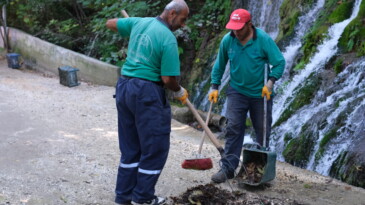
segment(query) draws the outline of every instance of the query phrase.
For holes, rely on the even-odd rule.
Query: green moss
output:
[[[327,0],[325,4],[310,32],[304,37],[304,41],[302,49],[303,54],[304,54],[301,60],[302,64],[307,64],[309,60],[314,54],[316,52],[317,48],[326,37],[328,32],[328,28],[333,24],[344,20],[348,18],[351,14],[352,9],[354,2],[354,0],[343,1],[343,3],[338,4],[338,0]],[[341,47],[347,47],[348,40],[342,40],[343,44],[347,44]],[[303,67],[300,66],[295,68],[299,69]]]
[[[303,187],[307,189],[311,189],[313,186],[309,184],[304,184]]]
[[[317,46],[322,43],[322,42],[326,36],[327,35],[325,35],[328,29],[328,27],[326,26],[321,26],[309,33],[303,38],[305,39],[304,42],[305,42],[302,48],[304,56],[303,57],[301,62],[306,65],[309,61],[309,60],[317,50]]]
[[[338,59],[335,63],[334,66],[334,70],[336,74],[340,74],[338,73],[342,72],[343,68],[342,63],[343,65],[343,60],[342,59]]]
[[[313,0],[284,0],[282,4],[281,5],[279,14],[280,16],[281,22],[279,26],[279,32],[278,36],[276,40],[279,41],[293,35],[294,33],[295,26],[298,24],[299,18],[303,13],[308,8],[313,4]]]
[[[284,138],[284,143],[286,144],[291,140],[293,139],[292,133],[285,133]]]
[[[326,146],[330,140],[335,138],[338,135],[336,134],[339,127],[336,126],[336,127],[332,129],[327,133],[324,136],[320,142],[318,151],[317,152],[315,156],[315,160],[317,161],[321,158],[322,158]]]
[[[190,91],[194,91],[196,87],[197,86],[210,74],[212,67],[212,61],[214,61],[218,50],[220,42],[224,35],[228,32],[227,30],[223,30],[222,32],[209,41],[208,45],[204,49],[197,53],[193,64],[193,68],[191,70],[190,77],[190,81],[188,84],[187,89]],[[195,93],[191,93],[192,96]]]
[[[274,125],[274,127],[279,125],[287,120],[298,110],[305,105],[309,104],[314,96],[316,92],[319,89],[320,85],[320,79],[312,75],[305,83],[303,87],[295,93],[297,93],[297,94],[294,99],[287,108],[282,114]]]
[[[331,130],[326,134],[325,135],[321,141],[319,146],[323,148],[330,140],[336,137],[336,133],[338,129],[335,128]]]
[[[315,144],[316,140],[317,138],[318,140],[318,132],[314,131],[313,127],[311,127],[309,123],[307,123],[302,126],[301,131],[298,137],[294,138],[291,140],[289,142],[286,146],[283,152],[283,154],[285,161],[296,166],[302,167],[306,166],[309,160],[309,156],[310,156]]]
[[[339,40],[339,46],[343,52],[356,52],[358,57],[363,56],[365,56],[365,28],[364,24],[365,18],[365,3],[363,0],[360,6],[360,10],[357,17],[351,22],[349,24],[345,29],[340,39]]]
[[[303,58],[294,68],[295,71],[297,71],[305,68],[305,66],[307,63]]]
[[[345,100],[345,98],[341,97],[343,98],[339,98],[335,104],[335,107],[338,108],[339,107],[341,102]]]
[[[309,157],[313,148],[314,144],[315,133],[312,133],[304,128],[301,128],[305,130],[300,136],[291,140],[285,148],[283,152],[283,155],[285,159],[285,161],[296,166],[302,167],[306,166],[309,160]]]
[[[343,21],[348,18],[349,18],[352,12],[351,13],[354,3],[354,1],[347,1],[349,2],[344,2],[340,4],[339,5],[331,14],[329,17],[328,21],[333,24],[336,23]]]

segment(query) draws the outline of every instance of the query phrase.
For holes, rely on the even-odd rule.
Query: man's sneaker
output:
[[[142,203],[133,202],[132,200],[132,203],[134,205],[160,205],[165,204],[166,201],[165,198],[155,196],[155,198],[149,201]]]
[[[227,179],[231,179],[234,178],[234,174],[233,172],[225,171],[222,169],[220,171],[213,175],[212,174],[211,180],[215,183],[222,183],[226,181]]]
[[[122,205],[131,205],[131,201],[126,202],[124,201],[119,200],[121,199],[116,198],[115,200],[115,204]]]

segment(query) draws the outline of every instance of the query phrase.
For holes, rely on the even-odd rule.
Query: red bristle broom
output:
[[[208,124],[213,102],[210,106],[207,118],[205,124],[204,122],[194,107],[190,102],[188,98],[186,103],[189,108],[192,112],[195,117],[204,130],[200,144],[199,148],[198,153],[195,157],[196,158],[187,159],[181,164],[183,169],[203,170],[207,170],[212,168],[213,167],[213,163],[211,159],[212,158],[207,158],[202,156],[201,154],[202,146],[204,142],[205,136],[206,133],[207,135],[223,157],[224,151],[222,147],[214,135],[207,126]]]

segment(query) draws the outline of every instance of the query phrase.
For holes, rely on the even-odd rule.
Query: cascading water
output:
[[[364,125],[363,110],[365,110],[365,78],[365,66],[364,59],[363,59],[346,67],[344,71],[337,76],[333,76],[333,84],[326,87],[316,88],[320,91],[314,91],[310,102],[303,106],[290,116],[291,117],[272,129],[272,139],[270,142],[270,147],[278,152],[278,160],[285,161],[282,154],[286,145],[284,142],[285,134],[290,133],[292,139],[298,138],[299,135],[303,135],[304,128],[309,128],[310,133],[314,133],[311,139],[313,143],[307,160],[302,167],[327,175],[332,164],[343,150],[347,150],[352,142],[357,139],[352,138],[350,134],[357,130],[362,129]],[[303,70],[294,76],[290,76],[289,73],[302,46],[302,39],[306,33],[316,20],[324,6],[326,0],[318,0],[303,16],[299,17],[299,23],[295,29],[295,33],[289,44],[284,50],[284,56],[287,62],[286,68],[283,77],[274,85],[285,92],[279,93],[274,99],[273,123],[275,123],[292,102],[307,82],[311,80],[314,76],[318,78],[319,73],[325,72],[324,66],[337,52],[337,47],[338,41],[347,25],[357,16],[359,9],[362,0],[356,0],[350,18],[339,23],[334,24],[329,28],[327,37],[322,44],[317,47],[317,51],[310,60]],[[253,24],[269,33],[274,39],[277,34],[277,30],[271,29],[278,29],[279,17],[279,13],[269,13],[274,11],[278,11],[282,1],[269,1],[260,0],[256,1],[251,1],[247,9],[251,11]],[[209,106],[207,99],[207,93],[200,93],[201,89],[205,86],[210,83],[210,73],[205,75],[207,80],[202,81],[197,89],[200,100],[193,102],[201,109],[206,111]],[[229,81],[229,63],[222,79],[221,90]],[[224,105],[220,114],[224,115],[226,106]],[[332,138],[328,139],[328,133],[334,134]],[[214,58],[210,65],[209,72],[214,63]],[[195,95],[193,99],[198,99]]]
[[[278,34],[278,26],[280,22],[279,14],[281,3],[282,5],[283,0],[254,0],[249,2],[248,9],[252,15],[252,21],[253,23],[256,27],[261,28],[265,31],[270,35],[272,39],[276,38]]]
[[[358,14],[361,1],[360,0],[356,0],[354,9],[352,14],[350,18],[343,21],[335,24],[329,28],[328,35],[329,37],[322,44],[318,46],[317,51],[311,59],[309,64],[307,64],[303,70],[299,74],[295,76],[291,79],[289,84],[285,86],[285,92],[281,95],[276,97],[274,103],[275,108],[273,112],[273,124],[277,120],[293,99],[292,97],[295,93],[293,91],[302,85],[304,80],[308,77],[311,73],[316,71],[323,67],[326,62],[337,52],[338,46],[337,48],[338,41],[342,33],[346,27]]]
[[[309,28],[317,18],[319,13],[323,7],[325,2],[325,0],[318,0],[318,2],[304,15],[300,17],[298,22],[299,22],[295,29],[295,34],[294,38],[290,41],[289,46],[286,47],[284,52],[283,53],[284,57],[286,61],[286,67],[282,78],[278,81],[276,83],[277,88],[284,81],[288,80],[289,76],[289,72],[292,68],[293,66],[294,60],[298,54],[299,49],[302,47],[302,39],[306,33],[309,29]]]
[[[349,135],[351,129],[356,129],[356,123],[353,119],[357,118],[357,109],[364,106],[365,95],[363,91],[365,87],[364,80],[364,62],[360,61],[347,67],[345,71],[340,74],[335,78],[333,86],[327,87],[325,91],[321,91],[316,94],[309,105],[304,106],[279,126],[273,129],[274,134],[270,146],[279,153],[279,160],[285,160],[282,154],[284,150],[284,139],[285,133],[290,133],[293,138],[300,137],[303,127],[317,122],[323,122],[319,125],[311,126],[311,133],[314,133],[315,144],[305,168],[316,171],[327,176],[333,162],[342,151],[348,148],[349,144],[354,140]],[[345,28],[358,14],[361,0],[356,0],[354,6],[352,14],[350,18],[334,25],[330,27],[327,39],[318,47],[317,51],[302,71],[293,78],[285,88],[285,92],[281,95],[276,97],[274,104],[275,108],[273,118],[275,124],[280,116],[288,107],[305,83],[304,83],[310,76],[320,72],[329,59],[337,53],[337,44],[340,37]],[[331,131],[333,131],[332,135],[336,135],[336,138],[332,139],[328,145],[323,142],[323,138]],[[345,126],[338,128],[334,127],[334,122],[339,122],[345,114],[347,119],[345,123],[344,121]],[[328,90],[337,90],[330,95]],[[315,120],[326,117],[326,120]]]
[[[321,130],[319,130],[319,137],[317,141],[312,155],[308,164],[307,169],[313,170],[327,176],[333,163],[342,151],[347,150],[352,143],[357,140],[353,137],[352,133],[356,130],[361,130],[361,126],[365,126],[361,122],[364,118],[364,113],[358,111],[365,108],[365,74],[365,59],[363,59],[358,62],[351,64],[340,74],[337,77],[334,81],[334,86],[336,87],[337,91],[327,97],[326,101],[318,105],[312,105],[319,109],[326,109],[329,115],[326,119],[327,125]],[[316,161],[316,154],[319,151],[320,143],[324,138],[324,134],[329,132],[333,127],[333,122],[339,121],[338,119],[346,112],[347,118],[344,123],[345,125],[336,131],[336,138],[333,139],[327,147],[323,154],[321,152],[321,158]]]

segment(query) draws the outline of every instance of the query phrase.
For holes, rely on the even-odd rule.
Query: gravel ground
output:
[[[0,60],[0,204],[113,204],[116,175],[119,159],[119,155],[117,135],[117,113],[113,97],[114,91],[113,87],[95,85],[83,82],[78,86],[70,88],[60,84],[58,76],[28,70],[7,68],[6,60]],[[242,191],[251,200],[266,197],[279,200],[278,204],[292,204],[293,200],[301,204],[365,204],[365,190],[345,184],[330,178],[277,161],[277,172],[276,179],[264,186],[256,187],[240,187],[235,180],[216,186],[221,189]],[[185,159],[190,157],[198,148],[201,132],[190,127],[173,120],[172,124],[171,143],[169,158],[156,187],[156,194],[168,197],[178,196],[182,194],[189,188],[210,183],[210,176],[219,169],[219,154],[211,144],[207,143],[202,152],[213,159],[215,168],[205,171],[182,170],[180,163]],[[170,198],[169,203],[173,204]]]

